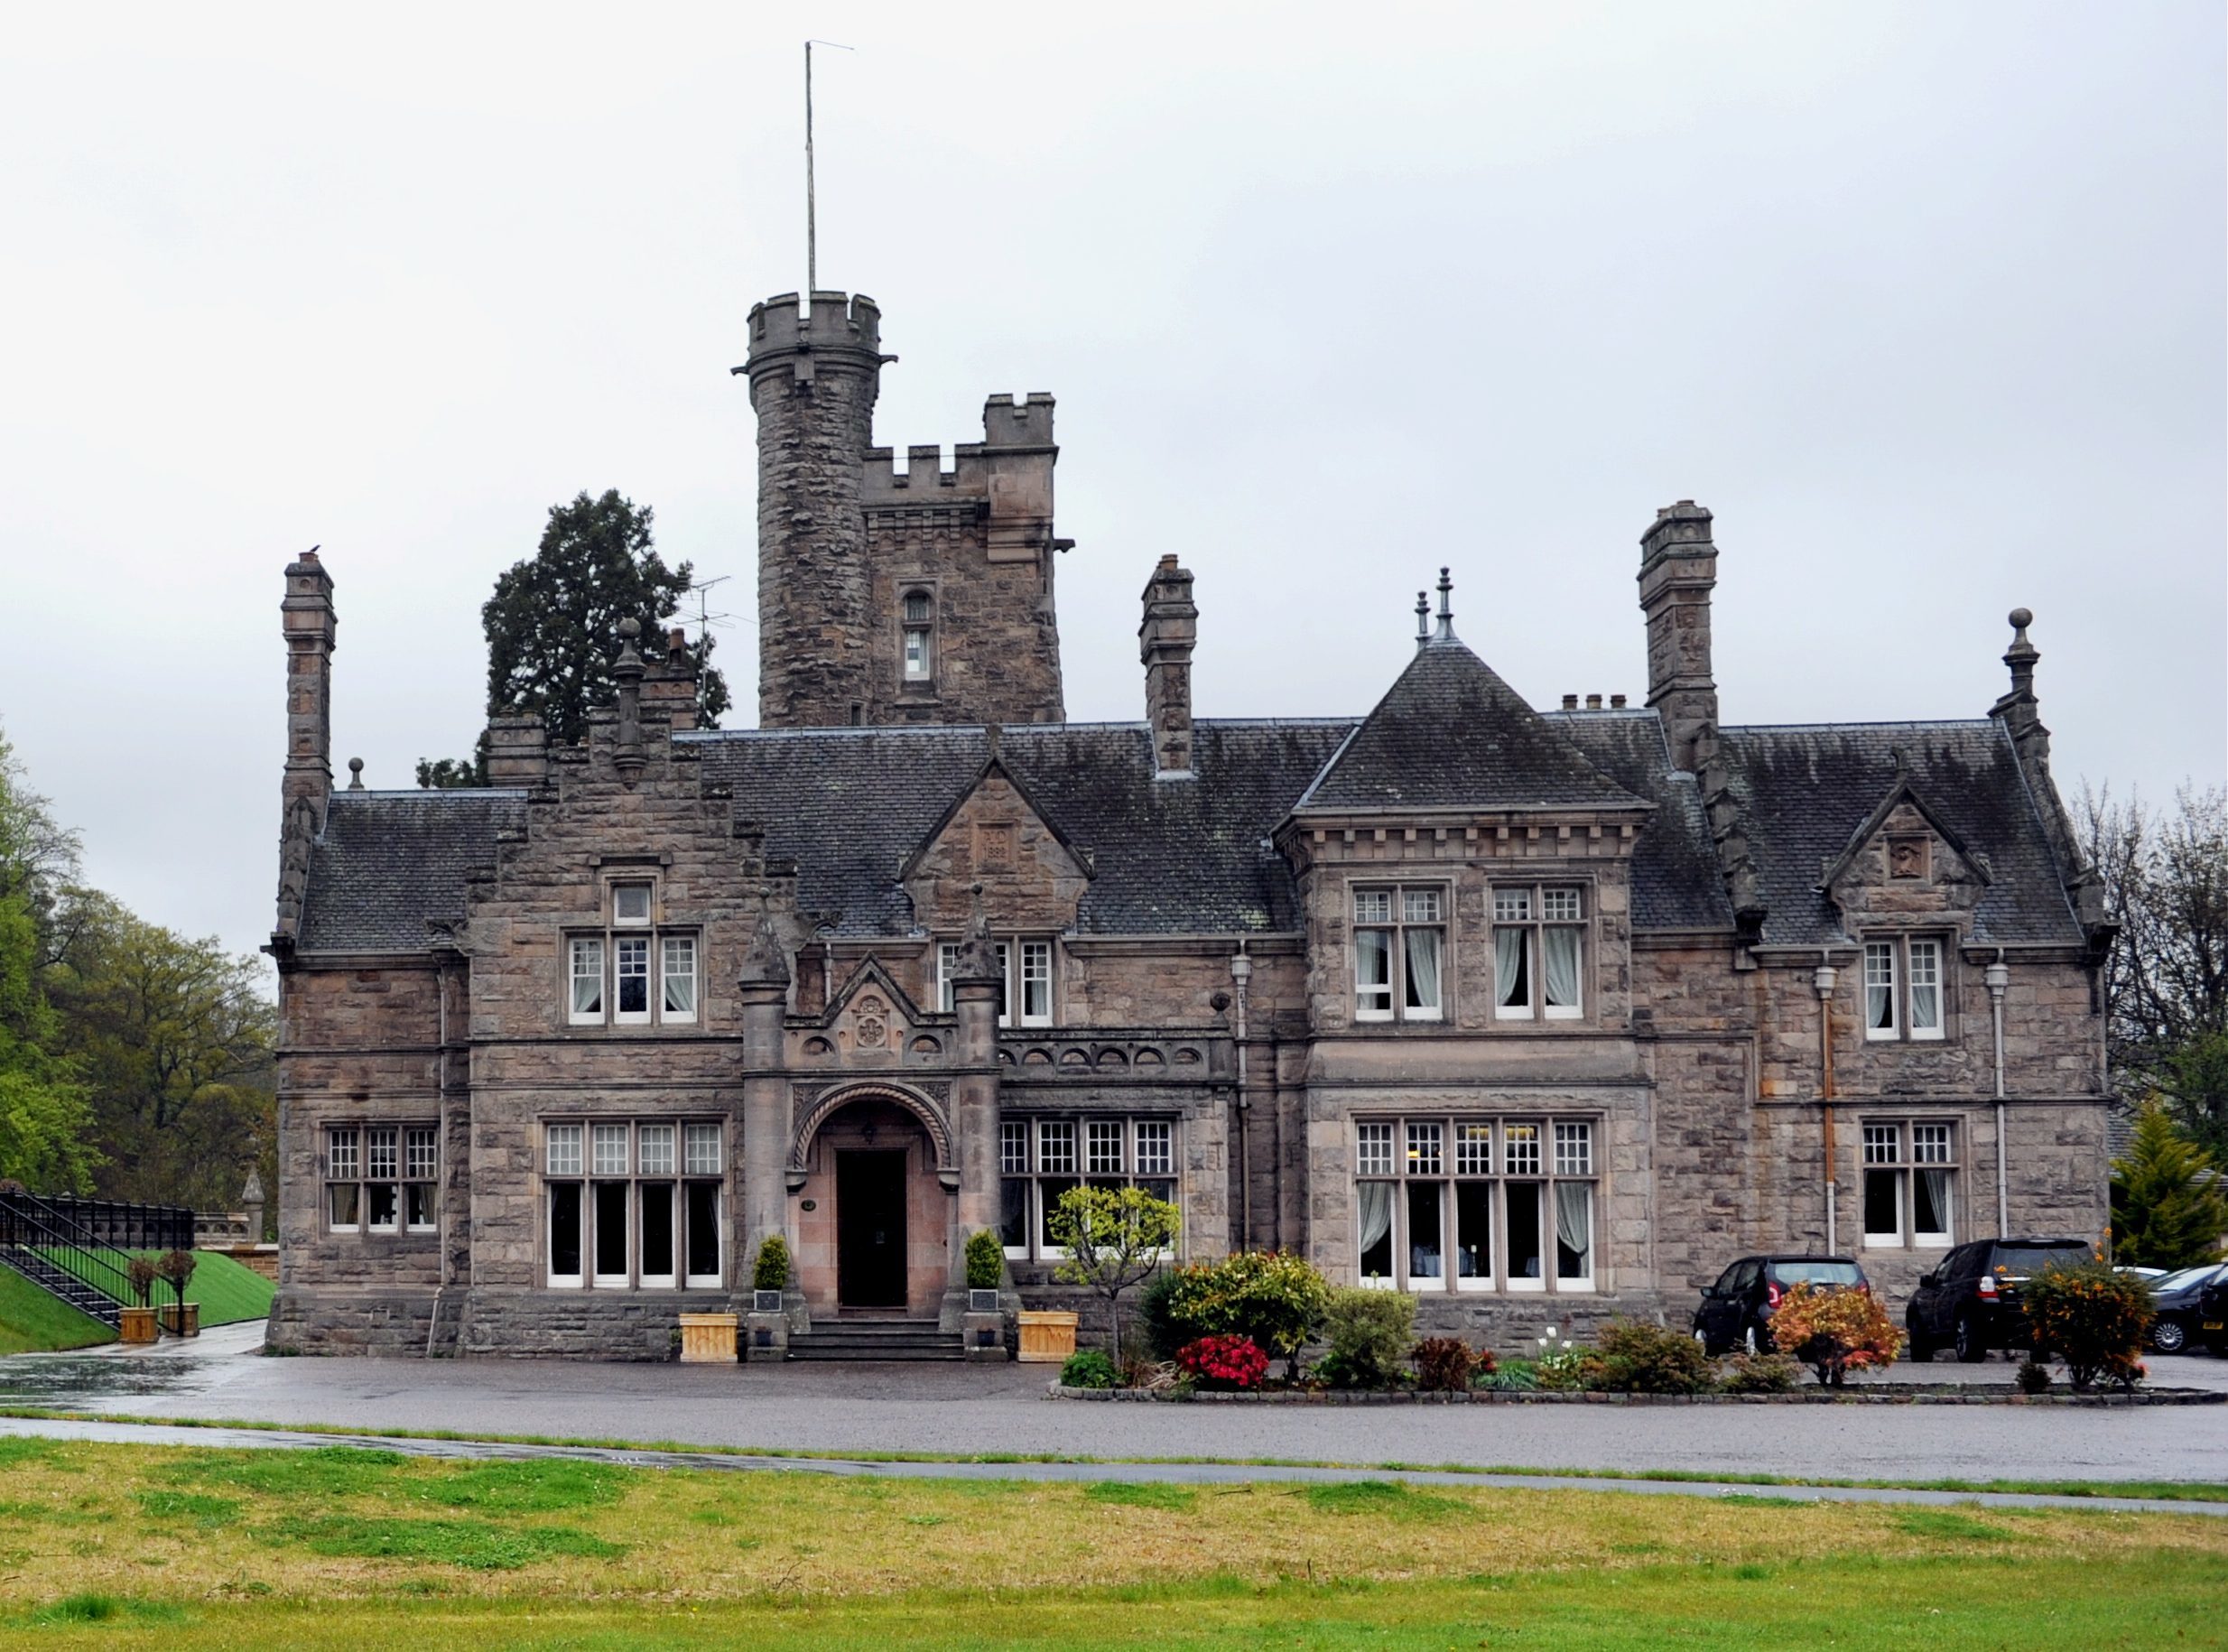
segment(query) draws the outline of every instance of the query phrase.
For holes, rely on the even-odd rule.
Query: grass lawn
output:
[[[186,1287],[186,1301],[200,1304],[200,1323],[205,1328],[267,1316],[275,1288],[271,1282],[230,1257],[210,1252],[195,1252],[197,1267]],[[121,1271],[135,1253],[116,1249],[95,1252]],[[160,1307],[173,1301],[169,1285],[158,1282],[149,1300]],[[51,1258],[59,1265],[69,1268],[72,1260],[67,1253],[57,1252]],[[107,1280],[96,1282],[102,1290],[109,1287]],[[161,1253],[137,1253],[153,1257]]]
[[[11,1269],[0,1268],[0,1355],[75,1349],[114,1341],[116,1334],[106,1326],[47,1293]]]
[[[0,1438],[0,1642],[179,1647],[468,1644],[473,1647],[1861,1647],[2140,1648],[2223,1644],[2228,1522],[2213,1517],[1825,1504],[1396,1485],[1039,1483],[630,1469],[572,1461],[443,1462],[377,1451],[242,1452]]]

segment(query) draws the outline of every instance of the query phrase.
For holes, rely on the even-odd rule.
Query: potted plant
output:
[[[753,1268],[753,1313],[781,1313],[791,1268],[791,1256],[785,1237],[778,1233],[769,1235],[761,1242]]]
[[[172,1286],[174,1305],[162,1311],[162,1329],[178,1336],[198,1336],[199,1303],[187,1303],[184,1295],[186,1286],[196,1269],[197,1261],[191,1251],[174,1249],[165,1254],[154,1266],[159,1276]]]
[[[1000,1313],[999,1294],[1005,1276],[1005,1261],[1002,1241],[997,1230],[986,1229],[976,1231],[966,1243],[963,1258],[970,1313]]]
[[[130,1287],[137,1299],[136,1304],[125,1304],[120,1311],[119,1332],[121,1341],[127,1344],[146,1344],[155,1342],[159,1336],[155,1308],[149,1303],[153,1288],[160,1276],[154,1259],[143,1255],[135,1255],[128,1261],[126,1274]]]

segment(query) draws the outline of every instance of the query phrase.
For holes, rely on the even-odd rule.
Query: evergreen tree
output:
[[[61,880],[76,869],[75,836],[55,826],[44,799],[28,791],[6,742],[0,739],[0,1179],[15,1179],[40,1192],[79,1191],[87,1185],[98,1155],[90,1146],[90,1111],[72,1064],[60,1048],[62,1028],[42,980]]]
[[[643,637],[654,640],[692,582],[691,563],[669,569],[653,548],[653,512],[610,489],[598,499],[583,492],[569,504],[552,507],[537,554],[501,574],[481,615],[488,648],[487,716],[539,712],[553,746],[573,745],[586,738],[589,710],[617,698],[609,666],[618,648],[618,621],[630,616],[641,623]],[[420,760],[416,775],[422,787],[486,784],[485,738],[471,759]],[[699,642],[700,723],[711,728],[729,703],[725,680],[707,664],[713,640],[707,635]]]
[[[2114,1162],[2111,1193],[2114,1262],[2172,1269],[2220,1259],[2222,1237],[2228,1232],[2228,1202],[2208,1155],[2184,1134],[2163,1106],[2153,1100],[2140,1110],[2129,1155]]]

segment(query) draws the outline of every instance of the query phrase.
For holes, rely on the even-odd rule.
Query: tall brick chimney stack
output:
[[[860,719],[873,701],[871,584],[866,519],[862,507],[862,457],[869,444],[881,364],[877,308],[871,298],[816,291],[805,314],[795,293],[778,295],[750,310],[747,373],[757,421],[760,660],[759,721],[766,728],[839,726]]]
[[[1139,632],[1141,659],[1146,666],[1146,706],[1159,777],[1189,778],[1193,772],[1193,722],[1190,690],[1191,659],[1196,641],[1197,609],[1192,599],[1193,577],[1172,554],[1162,557],[1143,593],[1143,618]]]
[[[1649,688],[1646,705],[1660,712],[1674,764],[1682,770],[1695,771],[1698,739],[1719,723],[1716,685],[1712,675],[1711,600],[1717,552],[1712,539],[1712,512],[1689,499],[1661,509],[1640,542],[1644,558],[1638,576],[1640,605],[1647,618]]]
[[[287,650],[287,753],[283,779],[281,864],[275,935],[289,942],[298,934],[311,843],[323,830],[333,783],[330,764],[330,671],[337,634],[337,617],[332,599],[332,582],[313,547],[286,567],[281,623]]]

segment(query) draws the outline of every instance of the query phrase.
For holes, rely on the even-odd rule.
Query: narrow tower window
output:
[[[924,683],[933,679],[933,602],[928,592],[914,590],[903,598],[903,674],[906,683]]]

